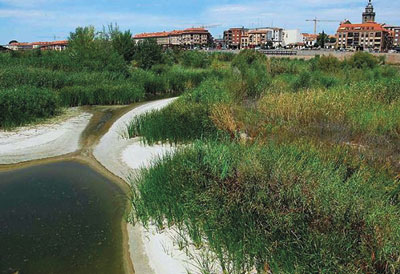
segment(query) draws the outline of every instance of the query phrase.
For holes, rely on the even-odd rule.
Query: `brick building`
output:
[[[226,47],[232,49],[240,49],[241,47],[242,41],[242,37],[248,37],[248,32],[249,30],[243,27],[241,28],[230,28],[229,30],[225,31],[224,32],[224,39]]]
[[[261,47],[265,47],[269,46],[278,47],[283,46],[283,29],[279,28],[272,28],[268,27],[266,28],[247,29],[245,28],[232,28],[224,32],[224,40],[227,48],[234,49],[241,49]]]

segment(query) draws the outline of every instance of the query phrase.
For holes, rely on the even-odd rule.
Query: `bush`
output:
[[[182,63],[185,67],[200,68],[207,68],[210,66],[211,62],[210,58],[207,53],[203,53],[198,51],[188,50],[183,53],[181,59],[182,59]]]
[[[341,68],[341,62],[335,57],[330,55],[328,56],[322,56],[319,58],[317,58],[317,68],[322,71],[329,72],[338,72]]]
[[[0,90],[0,127],[4,128],[23,125],[41,118],[48,118],[58,113],[59,101],[56,93],[51,90],[26,86],[15,88]]]
[[[212,58],[218,61],[223,62],[230,62],[234,60],[235,54],[233,53],[221,52],[217,52],[212,54]]]
[[[312,75],[310,72],[306,71],[302,71],[300,74],[292,84],[292,88],[293,90],[308,89],[312,86]]]
[[[347,65],[351,66],[349,67],[360,69],[364,69],[368,68],[370,69],[375,68],[379,63],[379,59],[374,56],[373,55],[366,52],[358,52],[353,55],[347,60]]]
[[[161,46],[157,44],[156,40],[150,39],[146,39],[134,45],[134,52],[133,56],[134,64],[138,67],[144,69],[149,69],[153,66],[157,64],[161,64],[163,60],[163,57],[162,50]]]
[[[231,88],[235,93],[237,98],[241,99],[250,98],[257,98],[267,89],[271,82],[271,79],[268,73],[267,66],[267,62],[266,57],[262,54],[255,51],[249,50],[244,50],[239,53],[234,59],[232,63],[233,71],[231,82],[232,87]]]

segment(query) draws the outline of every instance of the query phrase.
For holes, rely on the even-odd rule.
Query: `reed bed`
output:
[[[227,273],[243,273],[256,269],[261,273],[267,270],[277,273],[354,273],[359,271],[371,273],[395,272],[399,267],[400,237],[399,208],[393,200],[398,186],[390,177],[361,163],[353,165],[335,161],[337,156],[328,157],[309,145],[278,145],[273,143],[245,145],[229,142],[197,141],[192,145],[180,150],[176,153],[155,161],[153,166],[147,170],[142,170],[142,176],[136,180],[133,192],[133,204],[135,220],[145,224],[156,223],[162,228],[170,226],[179,227],[188,233],[196,246],[208,246],[216,254],[220,264]],[[341,148],[342,154],[346,148]]]
[[[137,117],[129,126],[130,137],[141,136],[146,143],[164,142],[188,144],[175,153],[155,160],[152,167],[143,170],[132,182],[133,219],[146,225],[154,222],[161,229],[171,227],[187,234],[194,246],[211,251],[226,273],[245,273],[255,270],[259,273],[395,273],[400,272],[400,222],[400,188],[398,179],[400,155],[398,148],[400,141],[400,74],[397,68],[385,65],[383,60],[364,53],[358,53],[348,60],[340,61],[333,57],[317,57],[311,60],[268,59],[252,51],[245,51],[234,57],[230,66],[224,58],[214,57],[211,67],[220,71],[220,76],[205,81],[196,88],[186,90],[181,97],[167,108]]]

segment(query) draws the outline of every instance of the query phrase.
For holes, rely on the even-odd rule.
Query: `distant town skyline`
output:
[[[0,44],[6,44],[11,40],[17,40],[22,42],[62,40],[67,38],[70,32],[79,26],[93,25],[99,29],[110,23],[117,23],[122,30],[130,29],[133,34],[137,33],[178,29],[195,26],[218,25],[209,29],[214,38],[219,38],[227,28],[244,26],[249,27],[276,26],[288,29],[299,29],[303,32],[313,33],[313,23],[304,20],[315,18],[330,20],[341,20],[348,19],[354,23],[361,22],[361,14],[369,0],[357,0],[353,1],[339,0],[295,0],[269,1],[185,0],[168,0],[155,1],[151,0],[143,1],[116,0],[112,1],[104,0],[93,1],[83,0],[0,0]],[[400,17],[397,13],[400,9],[400,1],[375,0],[376,22],[400,25]],[[331,22],[327,23],[323,22],[318,25],[318,32],[323,30],[328,33],[335,33],[340,23]]]

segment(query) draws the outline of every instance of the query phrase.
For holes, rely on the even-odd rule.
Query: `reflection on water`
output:
[[[85,274],[94,273],[123,273],[121,221],[123,216],[125,202],[123,192],[113,183],[87,166],[74,162],[60,162],[8,172],[0,173],[0,273],[13,273],[18,270],[20,274],[54,273],[58,274],[69,273]]]

